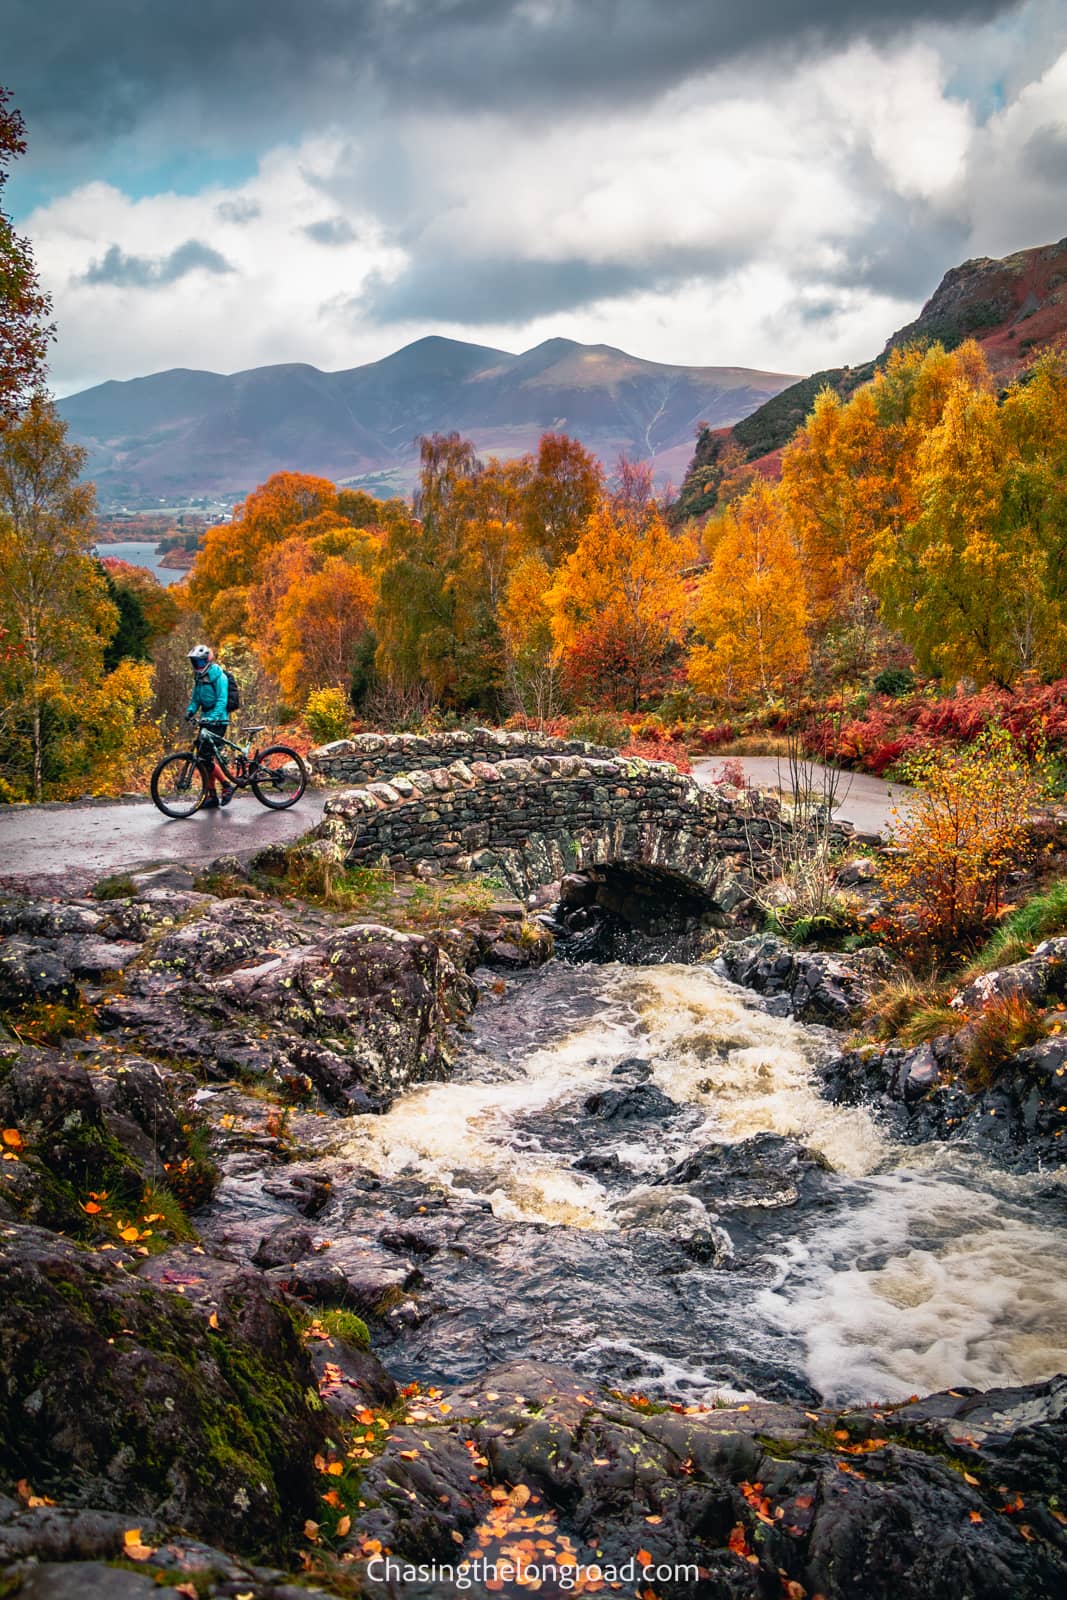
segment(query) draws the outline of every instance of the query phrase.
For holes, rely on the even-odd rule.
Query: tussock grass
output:
[[[1033,897],[1004,918],[961,976],[963,982],[999,967],[1013,964],[1023,959],[1044,939],[1067,931],[1067,880],[1061,880]]]

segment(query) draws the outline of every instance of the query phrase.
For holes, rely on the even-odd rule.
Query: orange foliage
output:
[[[889,935],[904,948],[931,946],[955,950],[981,932],[997,915],[1005,875],[1027,857],[1029,845],[1029,816],[1047,786],[1042,771],[1025,757],[1006,730],[994,726],[963,750],[931,750],[913,755],[907,775],[920,786],[906,815],[895,819],[892,839],[899,852],[883,862],[882,885],[894,908],[887,919]]]

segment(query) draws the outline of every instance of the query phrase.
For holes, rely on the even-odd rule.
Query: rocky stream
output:
[[[625,962],[558,960],[512,906],[435,937],[344,921],[303,905],[205,893],[182,868],[119,884],[111,899],[10,897],[0,904],[0,1130],[0,1596],[30,1600],[132,1599],[154,1593],[292,1600],[301,1595],[603,1594],[844,1600],[1062,1595],[1067,1581],[1067,1195],[1057,1160],[1065,1053],[1057,1047],[1021,1065],[1017,1089],[965,1098],[912,1057],[849,1053],[841,1026],[877,962],[796,954],[760,938],[731,942],[717,960]]]

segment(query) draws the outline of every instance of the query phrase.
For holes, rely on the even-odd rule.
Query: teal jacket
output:
[[[199,709],[202,721],[227,725],[229,718],[227,707],[228,685],[225,673],[216,662],[212,662],[205,673],[196,679],[191,700],[187,709],[187,715]]]

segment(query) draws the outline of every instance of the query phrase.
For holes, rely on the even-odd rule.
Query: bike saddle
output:
[[[244,731],[246,735],[251,736],[265,729],[267,725],[258,725],[245,728]]]

